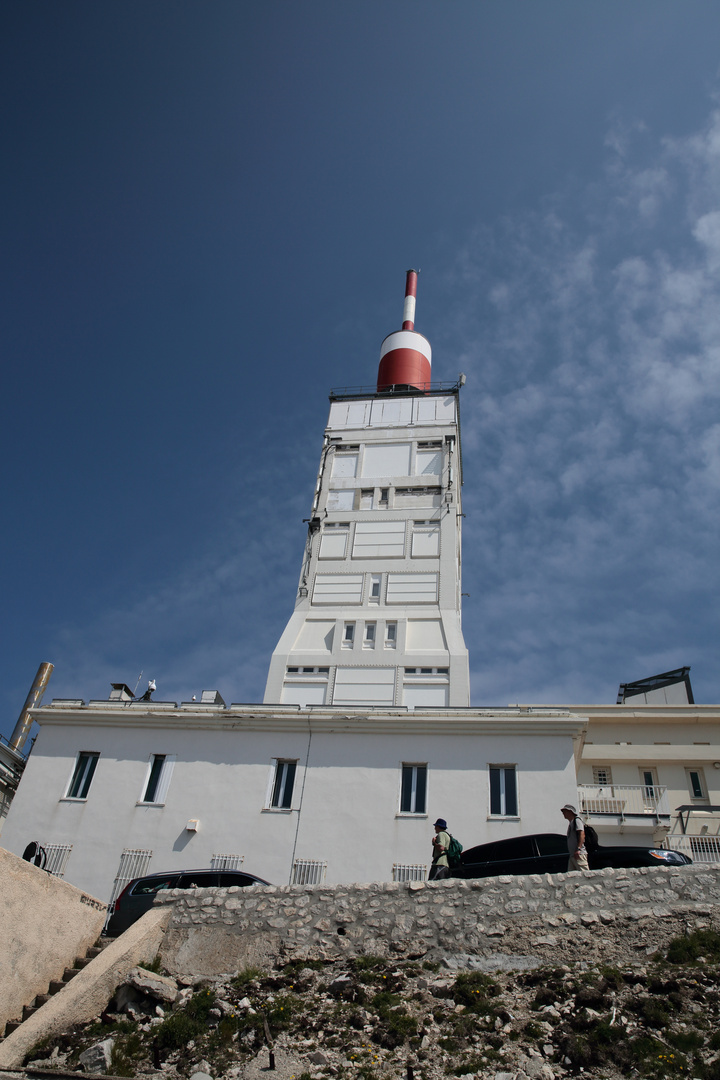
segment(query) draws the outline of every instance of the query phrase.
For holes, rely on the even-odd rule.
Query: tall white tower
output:
[[[458,385],[431,385],[431,346],[414,328],[417,273],[408,270],[402,330],[391,333],[382,344],[377,390],[332,394],[295,607],[271,659],[264,703],[383,707],[469,706],[468,656],[461,629],[461,465]]]

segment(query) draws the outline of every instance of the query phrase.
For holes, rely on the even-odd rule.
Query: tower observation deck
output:
[[[377,389],[349,388],[332,393],[294,611],[272,656],[263,702],[267,703],[377,707],[467,707],[469,703],[468,656],[461,629],[461,496],[462,474],[459,413],[459,385],[432,384],[430,342],[414,330],[417,273],[408,271],[402,330],[390,334],[382,344]]]

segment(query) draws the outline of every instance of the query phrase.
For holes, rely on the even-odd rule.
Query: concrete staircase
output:
[[[31,1004],[24,1006],[21,1018],[6,1023],[5,1030],[0,1042],[8,1036],[33,1015],[56,994],[61,990],[106,947],[109,942],[104,943],[90,947],[84,957],[79,957],[74,960],[72,967],[65,968],[62,980],[53,980],[49,984],[47,993],[37,995]]]

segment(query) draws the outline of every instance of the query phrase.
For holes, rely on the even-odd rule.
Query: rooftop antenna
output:
[[[402,329],[387,336],[381,346],[377,385],[377,392],[408,391],[418,390],[424,392],[430,391],[432,350],[427,338],[415,331],[415,315],[418,271],[411,269],[407,271],[403,313]]]
[[[133,691],[133,698],[137,697],[136,696],[138,687],[142,678],[143,673],[142,669],[137,680],[136,685]]]

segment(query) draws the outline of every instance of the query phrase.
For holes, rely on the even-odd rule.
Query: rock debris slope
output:
[[[69,1031],[34,1049],[26,1063],[30,1069],[81,1070],[122,1076],[253,1080],[274,1075],[280,1080],[391,1080],[438,1080],[451,1077],[544,1080],[577,1075],[615,1080],[620,1077],[695,1077],[699,1080],[720,1080],[720,933],[709,918],[674,916],[628,920],[601,927],[565,927],[556,933],[534,938],[518,929],[485,955],[413,953],[410,941],[400,956],[360,956],[340,960],[315,953],[286,963],[280,956],[272,970],[248,969],[216,978],[172,977],[136,968],[94,1023]]]

